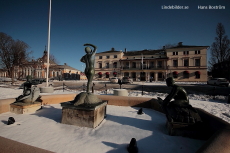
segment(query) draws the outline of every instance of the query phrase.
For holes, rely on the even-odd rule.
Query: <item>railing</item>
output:
[[[160,66],[154,67],[155,66],[146,67],[148,66],[144,67],[143,67],[143,69],[148,70],[149,69],[150,70],[154,70],[165,69],[166,71],[167,67],[168,66]],[[142,68],[140,67],[123,67],[123,70],[141,70]]]

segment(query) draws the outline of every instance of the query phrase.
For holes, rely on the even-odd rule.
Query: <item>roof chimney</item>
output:
[[[179,41],[178,46],[182,46],[182,43],[184,42],[180,42]]]
[[[165,46],[163,46],[163,50],[165,50]]]
[[[125,47],[125,52],[126,54],[127,50]]]

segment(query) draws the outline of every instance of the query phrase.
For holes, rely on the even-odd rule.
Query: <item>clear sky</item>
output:
[[[134,50],[153,49],[158,49],[169,43],[174,44],[182,41],[184,45],[197,45],[210,46],[214,40],[217,23],[220,22],[224,25],[226,33],[230,39],[230,1],[228,0],[145,0],[52,0],[51,36],[50,53],[54,55],[61,64],[67,63],[70,66],[82,71],[85,64],[80,62],[80,58],[85,54],[83,43],[92,43],[98,47],[97,52],[109,51],[113,46],[117,50],[124,50],[126,47],[128,51]],[[30,47],[29,51],[33,51],[32,56],[36,59],[42,56],[48,37],[48,22],[49,0],[0,0],[0,32],[3,32],[13,37],[13,39],[18,39],[27,43]],[[225,9],[198,9],[198,6],[205,6],[209,7],[209,5],[213,6],[220,5],[225,7]],[[162,7],[171,5],[176,6],[189,8],[187,9],[162,9]]]

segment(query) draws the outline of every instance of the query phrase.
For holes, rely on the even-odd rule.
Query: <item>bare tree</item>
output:
[[[60,63],[53,54],[48,55],[50,56],[49,59],[55,63],[58,64]]]
[[[12,37],[2,32],[0,32],[0,60],[2,67],[6,69],[8,73],[8,74],[12,79],[12,84],[14,81],[14,75],[15,69],[16,67],[20,67],[20,65],[22,65],[28,60],[30,52],[26,52],[29,47],[26,43],[20,40],[13,40]]]
[[[216,33],[215,42],[213,42],[210,49],[211,49],[211,57],[209,61],[210,67],[211,70],[214,64],[222,62],[228,60],[230,56],[230,40],[229,40],[227,35],[225,35],[225,29],[222,23],[218,23],[216,29]]]

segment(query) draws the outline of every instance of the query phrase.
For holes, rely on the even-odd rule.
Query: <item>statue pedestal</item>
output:
[[[104,119],[106,115],[106,111],[107,101],[103,101],[97,105],[95,105],[91,107],[79,106],[75,106],[69,102],[67,102],[61,103],[62,109],[62,116],[61,123],[66,124],[84,127],[94,128],[98,126]]]
[[[125,89],[114,89],[113,92],[114,90],[114,95],[119,96],[128,96],[128,91]]]
[[[43,93],[53,93],[54,92],[54,88],[52,87],[40,87],[40,92]]]
[[[173,123],[168,121],[167,120],[166,125],[168,132],[168,134],[172,136],[180,136],[192,138],[196,139],[200,139],[204,140],[208,138],[207,131],[208,128],[207,127],[204,123],[186,124],[187,123]]]
[[[38,110],[41,109],[41,102],[27,103],[18,102],[16,103],[11,103],[10,106],[10,112],[17,114],[23,114],[30,113],[34,113]]]

